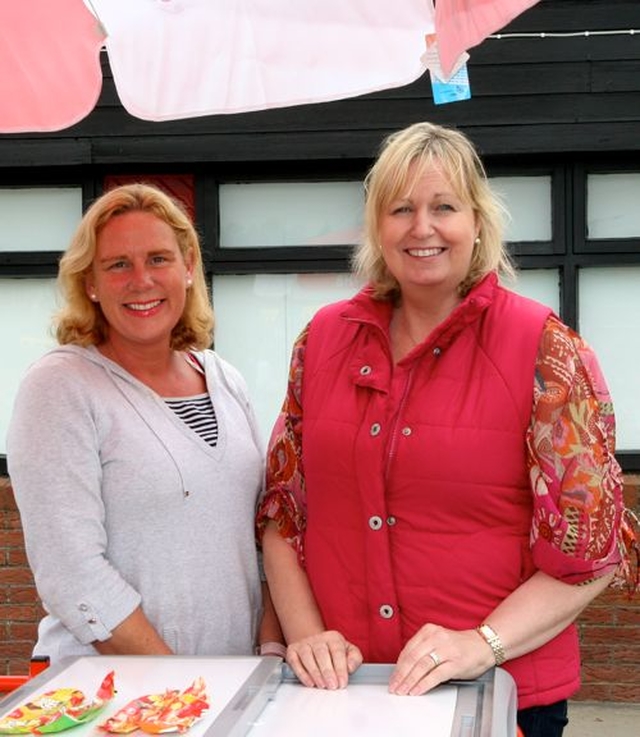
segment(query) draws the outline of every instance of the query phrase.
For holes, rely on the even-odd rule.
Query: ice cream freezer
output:
[[[347,689],[332,691],[306,688],[299,683],[289,668],[278,657],[94,656],[71,659],[52,666],[0,701],[0,720],[44,693],[58,689],[75,688],[90,696],[97,691],[107,674],[113,672],[115,694],[96,718],[59,734],[64,737],[107,737],[102,724],[131,701],[145,695],[161,693],[171,689],[183,691],[199,678],[206,684],[209,707],[187,733],[188,737],[313,737],[365,735],[369,737],[427,735],[431,737],[516,737],[516,693],[514,681],[506,671],[497,667],[476,680],[448,682],[421,696],[396,696],[388,693],[387,685],[392,665],[363,665],[351,677]]]

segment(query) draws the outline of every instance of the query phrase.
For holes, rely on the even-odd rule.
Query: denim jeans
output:
[[[562,737],[563,731],[568,722],[567,713],[567,701],[564,700],[545,706],[532,707],[518,711],[517,716],[517,723],[525,737]]]

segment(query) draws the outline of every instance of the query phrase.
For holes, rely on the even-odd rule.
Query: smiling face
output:
[[[181,318],[185,305],[187,287],[191,272],[190,254],[185,260],[181,252],[173,228],[150,212],[132,211],[112,217],[97,235],[96,251],[91,270],[86,279],[86,289],[90,299],[99,303],[109,327],[107,342],[118,352],[132,348],[169,346],[172,330]]]
[[[379,215],[379,241],[387,268],[398,282],[404,296],[413,295],[418,298],[426,293],[425,288],[438,293],[439,298],[457,301],[457,288],[468,274],[475,241],[479,231],[476,215],[470,204],[459,197],[438,163],[427,166],[422,172],[416,172],[416,164],[409,166],[410,191],[391,201]]]

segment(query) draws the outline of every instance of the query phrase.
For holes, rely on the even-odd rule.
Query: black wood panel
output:
[[[504,31],[564,32],[603,29],[613,30],[621,28],[638,28],[640,23],[640,6],[636,0],[542,0],[515,19]]]
[[[82,165],[107,167],[209,162],[290,161],[321,161],[372,157],[382,137],[393,130],[422,119],[462,127],[482,148],[485,155],[555,154],[560,152],[635,151],[640,150],[640,34],[578,36],[569,38],[504,38],[510,33],[575,33],[640,29],[640,2],[636,0],[543,0],[519,16],[501,32],[503,38],[489,38],[470,51],[469,71],[472,100],[440,106],[433,105],[428,74],[403,87],[335,102],[230,115],[207,116],[179,121],[149,122],[130,116],[120,104],[105,52],[102,56],[104,79],[102,94],[94,111],[76,126],[55,133],[0,135],[0,172],[6,167],[34,169]]]

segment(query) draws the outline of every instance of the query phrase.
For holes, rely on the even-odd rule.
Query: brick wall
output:
[[[37,623],[42,615],[31,573],[27,563],[20,520],[11,488],[6,478],[0,478],[0,675],[28,673],[30,654],[36,637]]]
[[[625,593],[608,589],[583,612],[578,621],[583,666],[582,671],[583,684],[577,698],[583,700],[631,702],[640,702],[640,592],[630,599]],[[625,491],[625,503],[640,517],[640,475],[626,476]]]
[[[629,702],[640,702],[640,594],[630,599],[623,593],[608,590],[588,607],[578,621],[582,649],[583,669],[583,686],[576,698],[582,700]],[[27,674],[32,646],[35,639],[37,623],[42,614],[24,552],[23,541],[19,517],[8,480],[0,478],[0,612],[0,675]],[[640,514],[640,476],[627,476],[624,495],[628,506]]]

